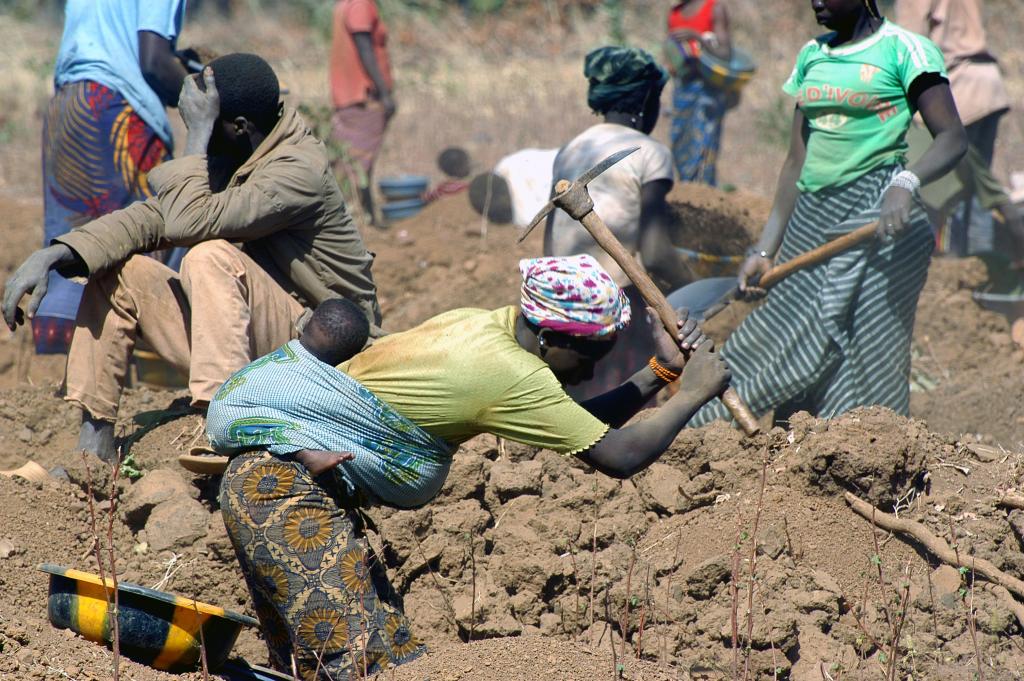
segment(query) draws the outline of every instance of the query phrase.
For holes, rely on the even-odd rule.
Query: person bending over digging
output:
[[[7,282],[1,311],[11,330],[25,319],[17,303],[30,292],[26,315],[31,319],[46,292],[48,272],[88,277],[66,366],[66,399],[83,408],[80,448],[110,462],[115,456],[113,428],[132,351],[139,337],[173,366],[188,372],[192,405],[203,408],[228,375],[296,336],[296,324],[306,309],[328,298],[343,297],[353,300],[372,325],[371,335],[378,335],[381,317],[370,269],[372,260],[346,207],[323,146],[293,109],[280,105],[278,80],[268,63],[253,54],[232,54],[214,60],[203,74],[185,80],[178,106],[189,131],[184,156],[156,167],[148,177],[155,196],[100,218],[54,240],[50,246],[32,254]],[[179,245],[191,247],[182,264],[180,276],[155,260],[138,253]]]
[[[774,205],[760,240],[740,269],[739,289],[756,292],[756,281],[776,263],[784,262],[873,220],[878,220],[877,238],[825,262],[793,274],[772,289],[764,304],[748,317],[722,348],[738,378],[733,387],[756,414],[774,410],[778,421],[801,409],[829,419],[857,406],[880,405],[905,415],[909,412],[910,345],[918,296],[924,284],[934,241],[917,189],[953,169],[967,149],[966,136],[953,101],[941,52],[931,41],[882,19],[874,0],[811,0],[816,19],[831,31],[806,43],[783,90],[796,99],[789,155],[779,176]],[[917,110],[934,138],[925,154],[905,168],[905,135]],[[694,425],[729,416],[723,404],[717,401],[697,414]]]
[[[441,490],[459,444],[483,432],[577,457],[586,464],[617,479],[632,476],[658,459],[697,409],[720,391],[730,378],[728,367],[684,310],[675,340],[659,326],[654,334],[657,351],[650,363],[613,391],[579,405],[562,388],[591,376],[595,362],[613,348],[618,333],[630,323],[631,311],[625,295],[591,255],[521,261],[521,305],[494,310],[458,309],[439,315],[406,332],[389,335],[335,369],[328,347],[337,335],[342,353],[358,348],[361,321],[353,309],[337,306],[331,314],[347,314],[348,324],[331,322],[327,329],[352,329],[293,341],[231,376],[211,402],[206,431],[213,448],[232,457],[221,482],[220,502],[227,530],[240,562],[276,668],[288,670],[293,654],[302,678],[348,678],[371,673],[418,657],[424,649],[403,613],[401,603],[366,540],[360,508],[371,503],[411,509],[428,504]],[[681,374],[681,388],[650,419],[624,425],[658,391]],[[683,350],[692,353],[684,368]]]

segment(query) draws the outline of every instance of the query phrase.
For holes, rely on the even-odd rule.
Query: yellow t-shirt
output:
[[[539,358],[518,346],[514,331],[518,308],[510,306],[493,311],[468,308],[458,309],[437,316],[412,329],[384,337],[339,367],[404,416],[430,433],[455,445],[482,433],[491,433],[503,438],[563,453],[577,453],[590,447],[603,437],[609,428],[568,396],[548,366]]]

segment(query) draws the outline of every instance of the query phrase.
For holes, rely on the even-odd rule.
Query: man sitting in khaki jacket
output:
[[[204,409],[219,386],[235,371],[297,336],[296,323],[306,308],[340,296],[356,303],[371,323],[371,336],[380,335],[381,316],[371,273],[372,261],[346,207],[322,143],[315,139],[297,113],[279,103],[279,83],[269,64],[253,54],[231,54],[213,61],[201,75],[185,80],[178,108],[189,131],[184,155],[149,172],[154,197],[92,221],[33,253],[7,282],[1,311],[10,329],[25,321],[18,304],[24,294],[32,294],[25,311],[31,319],[44,295],[49,269],[67,276],[88,276],[67,364],[65,398],[83,408],[79,447],[109,462],[115,458],[113,429],[129,362],[137,338],[143,338],[161,357],[188,373],[193,406]],[[153,259],[139,254],[172,246],[191,246],[178,274]]]

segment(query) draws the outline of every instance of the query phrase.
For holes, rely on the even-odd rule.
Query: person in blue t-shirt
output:
[[[55,69],[55,92],[45,116],[42,144],[44,195],[44,245],[77,226],[151,195],[146,173],[171,155],[172,133],[165,106],[175,106],[187,69],[176,53],[176,41],[183,24],[186,0],[68,0],[65,9],[65,25]],[[67,352],[83,287],[54,273],[50,275],[47,294],[32,324],[37,353]]]

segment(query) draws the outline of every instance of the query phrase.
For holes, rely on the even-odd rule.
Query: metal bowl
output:
[[[201,640],[205,643],[207,662],[210,669],[217,669],[225,662],[243,626],[255,626],[259,623],[252,618],[215,606],[129,583],[118,583],[118,621],[120,628],[120,651],[130,658],[160,670],[181,671],[195,668],[199,661]],[[112,644],[107,598],[113,596],[113,583],[108,579],[104,585],[98,575],[50,564],[41,564],[38,569],[49,574],[48,618],[53,626],[71,630],[94,642]]]

